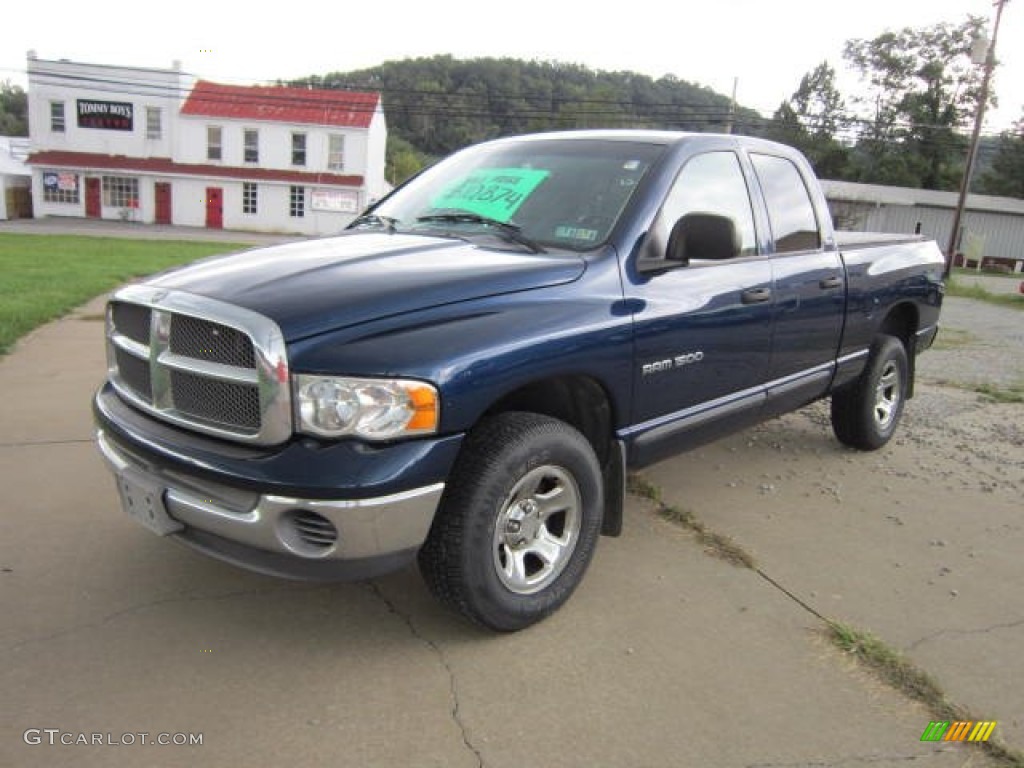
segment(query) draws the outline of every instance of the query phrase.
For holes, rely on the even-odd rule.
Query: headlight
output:
[[[439,400],[437,390],[430,384],[413,380],[365,379],[299,374],[295,376],[297,417],[300,431],[324,437],[355,436],[370,440],[384,440],[436,432],[439,420]]]

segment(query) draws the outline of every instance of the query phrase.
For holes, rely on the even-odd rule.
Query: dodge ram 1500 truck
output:
[[[814,174],[800,153],[776,143],[734,136],[641,131],[584,131],[506,138],[471,147],[423,172],[368,209],[340,235],[213,258],[122,287],[109,300],[106,324],[109,376],[93,401],[99,448],[114,473],[123,508],[149,529],[223,560],[258,571],[301,579],[366,579],[417,560],[432,593],[478,623],[499,630],[517,630],[543,618],[563,604],[583,578],[600,536],[620,533],[626,471],[830,395],[833,429],[840,442],[873,450],[890,440],[913,389],[915,355],[930,345],[938,329],[944,261],[935,243],[912,236],[836,234]]]

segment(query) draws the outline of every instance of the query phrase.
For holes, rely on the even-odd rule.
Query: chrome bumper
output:
[[[297,578],[329,577],[332,564],[358,563],[368,566],[349,576],[339,567],[340,578],[355,578],[392,568],[372,567],[375,560],[398,568],[415,554],[427,536],[445,486],[441,483],[377,498],[349,500],[304,499],[248,492],[200,478],[151,466],[114,443],[100,429],[96,442],[106,463],[118,477],[127,472],[140,472],[162,490],[162,505],[169,516],[185,527],[169,535],[210,555],[256,571]]]

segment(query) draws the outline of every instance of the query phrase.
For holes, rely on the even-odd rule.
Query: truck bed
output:
[[[836,245],[842,250],[847,250],[870,247],[885,244],[890,245],[899,243],[918,242],[927,239],[921,235],[913,234],[868,232],[845,230],[835,230]]]

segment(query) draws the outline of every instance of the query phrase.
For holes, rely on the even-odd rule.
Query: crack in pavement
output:
[[[983,634],[1002,629],[1012,629],[1017,627],[1024,626],[1024,619],[1020,619],[1015,621],[996,624],[987,627],[971,629],[942,629],[924,636],[907,646],[906,651],[912,651],[926,643],[936,639],[944,635],[960,635]]]
[[[106,615],[98,620],[73,626],[48,634],[36,636],[21,640],[0,649],[0,654],[12,653],[25,646],[45,642],[75,634],[79,632],[102,627],[120,618],[152,608],[169,604],[221,600],[260,594],[268,594],[285,589],[296,590],[292,587],[265,587],[248,589],[213,595],[191,595],[162,598],[130,606]],[[301,591],[310,591],[323,586]]]
[[[9,442],[0,442],[0,448],[13,448],[56,445],[91,444],[95,442],[95,438],[89,438],[85,439],[40,440]]]
[[[953,749],[937,748],[922,754],[900,755],[857,755],[837,759],[801,761],[795,762],[748,763],[744,768],[833,768],[844,765],[902,762],[927,761],[936,755],[951,752]]]
[[[415,625],[411,618],[399,610],[392,600],[385,595],[376,582],[369,580],[366,584],[372,594],[376,596],[388,611],[404,623],[412,636],[428,647],[438,658],[449,679],[449,685],[451,705],[450,715],[460,733],[463,744],[475,757],[478,768],[484,768],[485,764],[482,754],[469,737],[467,728],[462,718],[456,677],[446,654],[442,648],[434,641],[424,635]]]

